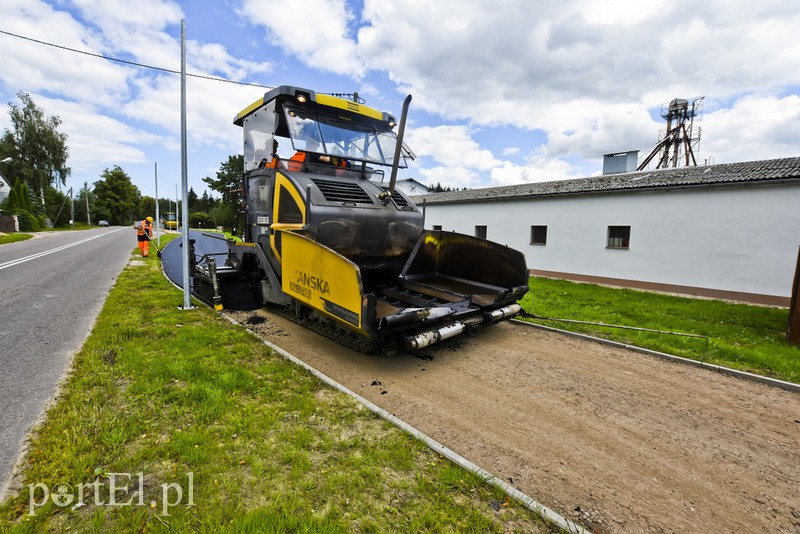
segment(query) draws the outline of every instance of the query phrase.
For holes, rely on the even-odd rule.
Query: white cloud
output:
[[[225,47],[217,43],[200,43],[191,39],[187,44],[187,64],[191,65],[191,71],[187,65],[187,72],[198,74],[203,73],[218,73],[223,77],[234,80],[242,81],[255,74],[268,74],[274,70],[274,66],[269,62],[256,62],[240,59],[232,56]]]
[[[630,149],[651,150],[664,123],[652,120],[647,112],[676,97],[705,96],[719,100],[736,99],[777,86],[800,85],[800,44],[793,29],[800,26],[800,10],[784,2],[768,0],[755,6],[716,1],[698,5],[687,0],[642,5],[635,2],[600,4],[586,0],[567,0],[559,3],[500,0],[490,2],[365,0],[364,25],[358,33],[358,52],[371,69],[386,71],[391,79],[414,95],[416,105],[431,113],[475,125],[515,125],[523,131],[541,129],[547,133],[549,157],[593,158],[600,165],[602,153]],[[746,107],[737,106],[728,123],[734,131],[752,129],[751,119],[764,124],[764,135],[777,136],[769,115],[746,115]],[[792,100],[764,97],[771,102],[762,109],[780,115],[794,113]],[[505,165],[492,173],[506,180],[517,171]],[[732,133],[715,130],[723,140]],[[704,134],[706,139],[713,134],[710,124]],[[731,151],[725,156],[741,160]]]
[[[49,115],[58,115],[63,121],[60,131],[69,134],[70,164],[74,172],[89,172],[119,164],[140,164],[146,162],[148,148],[158,147],[178,153],[180,146],[180,78],[176,75],[118,63],[0,35],[0,40],[12,53],[0,55],[0,80],[4,86],[32,94],[35,103]],[[154,0],[130,4],[83,0],[73,2],[74,15],[43,2],[11,0],[0,5],[0,16],[21,35],[96,54],[116,57],[174,70],[180,70],[179,24],[183,13],[177,3]],[[211,146],[230,154],[240,150],[240,135],[232,121],[234,113],[263,93],[264,89],[227,84],[189,77],[187,84],[189,140],[197,148]],[[187,72],[240,79],[259,73],[270,73],[273,67],[271,63],[250,61],[233,56],[225,47],[218,43],[189,40],[187,44]],[[173,36],[165,30],[170,26],[177,35]]]
[[[126,93],[126,80],[132,69],[88,56],[27,41],[22,41],[9,35],[0,35],[0,42],[4,51],[0,56],[0,72],[5,85],[27,92],[45,91],[76,100],[90,99],[96,102],[111,103]],[[0,9],[0,19],[17,34],[42,41],[49,42],[97,54],[103,54],[102,38],[62,11],[57,11],[42,1],[3,3]]]
[[[106,0],[72,0],[81,17],[103,35],[106,50],[110,55],[122,54],[132,57],[134,61],[176,70],[180,69],[180,36],[173,38],[165,31],[167,27],[179,28],[183,13],[179,5],[169,0],[139,0],[135,2],[110,2]]]
[[[524,166],[519,166],[507,162],[491,170],[491,185],[512,185],[521,183],[542,182],[582,177],[583,175],[565,161],[542,154],[537,154],[528,160]]]
[[[434,187],[438,184],[444,187],[452,187],[457,188],[466,187],[470,188],[477,187],[482,187],[481,180],[481,175],[476,172],[472,169],[457,165],[451,166],[443,166],[427,167],[420,170],[421,177],[419,181],[430,187]]]
[[[480,124],[511,123],[527,128],[542,127],[548,107],[578,99],[593,101],[598,109],[605,105],[631,101],[647,107],[678,96],[687,97],[717,91],[740,91],[765,83],[800,81],[800,70],[786,72],[787,67],[797,67],[800,47],[791,29],[800,23],[798,9],[785,8],[785,2],[765,2],[776,7],[757,20],[744,10],[734,17],[727,3],[707,10],[687,2],[668,3],[663,8],[640,6],[626,14],[623,8],[612,9],[606,4],[587,11],[587,1],[566,0],[557,4],[503,0],[488,2],[366,0],[364,17],[367,24],[359,32],[359,53],[373,69],[386,70],[393,79],[416,89],[425,108],[452,118],[467,118]],[[653,92],[692,88],[700,79],[705,86],[686,94],[670,94],[650,100]],[[737,78],[736,88],[727,87],[726,78]]]
[[[444,186],[477,188],[489,185],[507,185],[525,182],[547,181],[581,176],[580,171],[543,148],[535,149],[523,167],[497,158],[488,150],[480,146],[472,137],[473,133],[469,128],[463,126],[416,127],[408,131],[408,141],[415,149],[421,158],[430,158],[439,165],[425,167],[419,170],[423,182],[429,185],[440,184]]]
[[[420,156],[429,156],[437,162],[485,171],[500,163],[489,150],[482,148],[472,139],[470,130],[463,126],[439,126],[437,127],[422,127],[409,129],[407,140],[411,147],[421,147],[413,149]]]
[[[658,130],[664,126],[652,120],[647,111],[628,104],[610,105],[595,109],[593,102],[576,102],[568,106],[574,110],[575,116],[569,116],[569,111],[557,105],[554,113],[562,112],[561,123],[566,129],[550,131],[548,142],[548,152],[554,156],[578,156],[585,159],[600,159],[603,154],[628,150],[648,150],[656,144]]]
[[[139,0],[134,3],[103,0],[71,0],[71,4],[75,6],[82,12],[84,17],[96,24],[105,26],[112,31],[119,29],[129,29],[134,28],[138,31],[150,27],[161,28],[168,24],[173,24],[180,21],[183,16],[182,8],[176,3],[170,0]]]
[[[798,156],[798,140],[800,140],[800,97],[796,94],[781,97],[769,94],[744,97],[738,100],[728,109],[722,109],[707,113],[700,124],[703,128],[700,146],[699,159],[713,158],[714,163],[755,160]]]
[[[141,129],[136,129],[125,123],[100,113],[90,103],[72,103],[35,94],[30,94],[36,105],[45,110],[46,116],[58,116],[62,121],[59,131],[68,135],[67,145],[70,152],[69,165],[74,172],[79,172],[112,167],[117,164],[138,163],[147,161],[142,149],[135,145],[164,143],[165,139]]]
[[[651,0],[644,2],[637,0],[615,0],[611,2],[599,2],[592,0],[584,0],[576,3],[576,7],[591,22],[600,24],[617,25],[625,27],[640,24],[669,8],[669,2],[665,0]]]
[[[361,78],[364,73],[364,65],[356,53],[356,46],[349,27],[354,18],[344,0],[243,0],[239,13],[251,23],[263,25],[268,31],[272,42],[297,57],[306,64],[319,70]]]

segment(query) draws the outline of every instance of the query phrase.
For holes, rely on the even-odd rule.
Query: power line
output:
[[[47,46],[106,60],[173,74],[182,74],[179,71],[135,62],[76,49],[12,33],[4,30],[0,30],[0,34],[3,34],[24,40]],[[228,83],[245,86],[259,87],[273,90],[274,86],[243,82],[216,77],[197,74],[187,73],[186,76],[213,81]]]

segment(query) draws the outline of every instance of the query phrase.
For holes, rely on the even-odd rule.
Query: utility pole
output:
[[[67,201],[67,198],[65,198],[56,216],[52,223],[53,226],[57,225],[60,215],[63,210],[63,208]],[[73,189],[74,188],[70,187],[68,193],[68,197],[71,202],[73,195]],[[70,225],[74,224],[73,223],[73,219],[70,219]],[[71,205],[72,208],[72,201]]]
[[[87,225],[91,227],[91,221],[89,207],[89,197],[88,182],[85,182],[85,200],[86,204],[87,220]]]
[[[180,214],[180,198],[178,194],[178,185],[176,182],[176,190],[175,194],[176,200],[176,230],[178,230],[180,226],[181,221]]]
[[[74,227],[75,221],[74,200],[74,196],[72,188],[70,188],[70,202],[71,206],[70,221],[70,225]]]

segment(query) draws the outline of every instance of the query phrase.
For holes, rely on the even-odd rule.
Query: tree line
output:
[[[59,117],[46,115],[27,93],[19,92],[17,96],[21,104],[9,103],[11,128],[6,128],[0,138],[0,172],[12,186],[5,199],[0,202],[0,215],[17,215],[21,231],[37,231],[49,226],[61,227],[70,225],[71,210],[69,192],[64,190],[72,169],[66,165],[69,155],[67,134],[57,131],[63,122]],[[97,181],[73,191],[74,222],[96,225],[102,219],[113,225],[128,225],[147,216],[156,216],[155,198],[143,195],[128,175],[118,164],[104,170]],[[188,193],[190,227],[212,228],[219,226],[232,230],[241,216],[241,179],[243,172],[243,155],[231,155],[221,166],[215,178],[207,177],[202,180],[220,196],[214,196],[206,191],[200,196],[191,188]],[[175,202],[168,199],[159,199],[159,212],[164,215],[176,212]]]

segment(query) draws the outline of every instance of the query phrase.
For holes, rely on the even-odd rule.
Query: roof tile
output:
[[[516,185],[426,194],[413,197],[416,202],[424,200],[428,204],[460,203],[574,194],[582,194],[685,187],[697,187],[741,184],[746,182],[755,184],[779,181],[800,181],[800,157],[759,161],[641,171],[564,180],[520,184]]]

